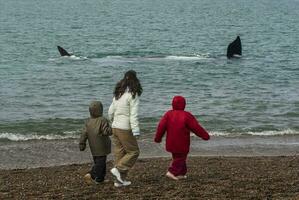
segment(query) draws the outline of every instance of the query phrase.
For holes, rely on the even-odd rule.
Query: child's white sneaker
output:
[[[122,187],[131,185],[131,182],[129,181],[125,181],[122,183],[115,182],[114,185],[116,187]]]
[[[115,168],[113,168],[109,171],[116,177],[117,181],[119,181],[122,185],[124,182],[121,177],[121,175],[118,169],[114,167]]]

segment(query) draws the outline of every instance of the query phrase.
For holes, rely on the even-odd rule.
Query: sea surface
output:
[[[115,83],[121,79],[128,69],[136,70],[144,90],[141,99],[139,116],[141,130],[144,138],[151,139],[160,118],[171,106],[172,96],[181,95],[187,99],[187,110],[193,113],[214,138],[245,139],[255,138],[252,143],[262,137],[276,145],[276,138],[292,138],[292,142],[284,141],[285,145],[299,145],[299,0],[293,0],[232,0],[162,0],[113,0],[109,1],[99,0],[82,1],[78,0],[8,0],[0,0],[0,144],[3,151],[11,151],[10,147],[20,144],[51,140],[64,141],[78,138],[85,119],[89,116],[88,107],[92,100],[102,100],[105,116],[112,100]],[[227,45],[240,35],[243,49],[243,58],[227,60],[226,55]],[[58,44],[75,55],[71,57],[61,57],[57,49]],[[2,158],[8,154],[2,153]]]

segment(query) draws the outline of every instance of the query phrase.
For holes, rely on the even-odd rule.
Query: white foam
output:
[[[223,132],[213,131],[209,132],[210,135],[215,136],[240,136],[244,135],[261,136],[271,136],[288,135],[299,135],[299,132],[294,130],[288,129],[284,129],[286,130],[274,131],[268,131],[254,132],[250,131],[246,132],[233,132],[235,133],[227,132]]]
[[[48,58],[48,61],[54,62],[52,61],[58,61],[62,59],[77,60],[86,60],[89,58],[85,57],[84,57],[72,55],[70,56],[62,56],[58,58]]]
[[[160,56],[154,57],[127,57],[115,55],[111,56],[107,56],[102,58],[99,58],[91,59],[96,62],[107,63],[111,63],[109,64],[116,63],[128,63],[144,61],[149,62],[154,62],[166,60],[183,61],[195,61],[199,60],[208,59],[210,55],[206,54],[200,54],[202,55],[187,56],[183,56],[171,55],[163,57],[158,57]]]
[[[66,131],[62,133],[64,134],[58,135],[52,134],[44,135],[40,135],[36,133],[29,134],[23,135],[25,134],[15,133],[0,133],[0,139],[6,139],[12,141],[18,141],[39,140],[54,140],[71,139],[75,139],[79,138],[79,134],[80,135],[78,131]],[[254,132],[248,131],[250,132],[233,132],[235,133],[227,132],[215,131],[211,131],[208,133],[212,136],[218,136],[229,137],[227,136],[235,137],[247,135],[248,136],[271,136],[292,135],[299,135],[299,131],[297,131],[289,129],[284,129],[286,130],[276,131],[270,131]],[[191,135],[194,136],[194,134]]]
[[[237,58],[241,58],[243,56],[238,54],[233,54],[233,57]]]
[[[79,137],[77,132],[73,131],[68,131],[70,132],[64,132],[63,135],[40,135],[35,133],[26,135],[18,133],[0,133],[0,139],[7,139],[13,141],[20,141],[37,140],[43,140],[41,139],[48,140],[56,140],[77,138]]]
[[[271,131],[255,132],[248,132],[249,135],[256,135],[267,136],[282,135],[295,135],[299,134],[299,132],[294,130],[288,129],[284,130],[278,131]]]
[[[166,56],[165,59],[172,60],[176,60],[189,61],[198,60],[207,59],[207,57],[205,56],[198,55],[196,56]]]
[[[137,60],[135,59],[137,58],[133,59],[135,58],[128,58],[120,56],[106,56],[108,57],[99,58],[95,58],[91,60],[98,63],[107,64],[120,64],[131,63]]]
[[[83,57],[72,55],[70,56],[65,56],[63,57],[69,58],[73,60],[83,60],[87,59],[87,57]]]

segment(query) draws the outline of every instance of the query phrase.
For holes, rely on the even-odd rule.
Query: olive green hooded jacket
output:
[[[86,147],[86,140],[88,140],[91,152],[93,156],[103,156],[107,155],[112,152],[111,151],[111,142],[109,136],[112,135],[112,130],[107,119],[102,116],[103,114],[103,107],[101,102],[99,101],[95,101],[91,103],[89,107],[90,117],[86,122],[81,134],[80,141],[79,145],[80,151],[84,151]]]

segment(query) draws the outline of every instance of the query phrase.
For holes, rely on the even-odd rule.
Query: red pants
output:
[[[184,176],[187,172],[187,168],[186,164],[187,154],[183,153],[172,153],[172,155],[173,159],[171,164],[167,171],[171,172],[174,176]]]

